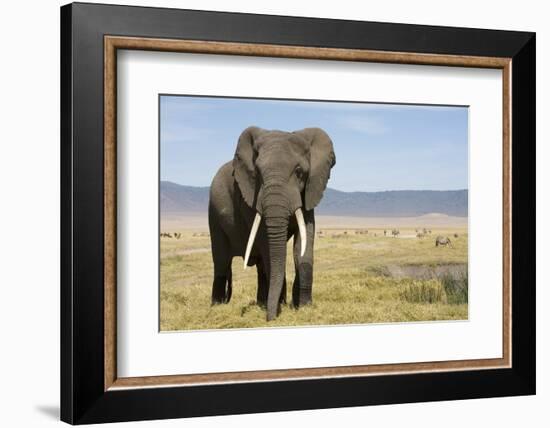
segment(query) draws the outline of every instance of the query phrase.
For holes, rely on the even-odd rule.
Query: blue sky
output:
[[[253,125],[268,129],[292,131],[308,127],[322,127],[333,141],[337,162],[332,171],[329,187],[344,191],[425,190],[468,189],[468,108],[461,107],[304,101],[220,98],[162,95],[160,99],[160,133],[161,179],[191,186],[209,186],[218,168],[233,157],[239,135],[247,127]]]

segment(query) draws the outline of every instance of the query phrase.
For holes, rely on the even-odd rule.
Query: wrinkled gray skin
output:
[[[317,127],[294,132],[270,131],[250,126],[240,135],[234,159],[221,167],[214,178],[211,186],[209,206],[209,222],[214,268],[214,278],[212,292],[212,304],[227,303],[231,297],[231,263],[234,256],[244,257],[253,221],[257,213],[261,215],[261,220],[248,263],[248,267],[256,265],[258,278],[257,303],[267,308],[267,321],[277,317],[281,302],[286,302],[286,242],[294,235],[294,259],[296,271],[292,292],[292,300],[295,308],[312,302],[313,247],[315,234],[314,207],[320,202],[335,161],[335,157],[331,140],[325,132]],[[295,213],[298,208],[302,210],[306,227],[307,245],[302,258],[300,247],[301,243]]]

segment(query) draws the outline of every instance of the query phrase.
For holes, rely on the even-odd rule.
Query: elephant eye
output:
[[[297,166],[295,170],[295,172],[296,176],[300,179],[302,179],[304,175],[304,173],[303,169],[299,166]]]

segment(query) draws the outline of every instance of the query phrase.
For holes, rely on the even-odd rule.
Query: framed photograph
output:
[[[75,424],[535,394],[535,37],[534,33],[75,3],[61,7],[61,190],[62,194],[61,371],[61,419]]]

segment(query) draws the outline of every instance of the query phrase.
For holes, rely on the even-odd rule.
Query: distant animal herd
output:
[[[180,239],[182,235],[181,233],[177,232],[171,233],[161,232],[160,235],[161,238],[171,238]],[[194,237],[210,237],[210,234],[205,232],[198,232],[191,235]]]
[[[339,232],[334,232],[329,235],[325,230],[320,230],[315,233],[320,238],[328,236],[331,238],[342,238],[352,235],[346,230]],[[438,235],[435,239],[435,247],[448,247],[453,248],[450,238],[446,236]],[[420,229],[415,229],[416,237],[422,239],[432,234],[432,230],[424,228]],[[182,237],[182,233],[176,232],[170,233],[162,232],[160,234],[160,238],[179,239]],[[400,234],[400,230],[396,228],[390,229],[392,230],[384,229],[382,234],[387,237],[389,233],[393,238],[397,238]],[[357,229],[352,232],[356,235],[369,235],[369,229]],[[210,234],[206,232],[194,232],[191,237],[210,237]],[[371,232],[371,236],[377,237],[379,235],[375,232]],[[458,232],[453,234],[454,239],[459,238]]]
[[[453,248],[450,238],[442,235],[438,235],[435,239],[435,247],[448,246],[451,248]],[[348,231],[344,231],[340,233],[333,233],[329,235],[323,230],[317,231],[317,236],[321,238],[326,236],[330,236],[332,238],[342,238],[348,236]],[[416,235],[417,238],[422,239],[433,233],[432,230],[424,228],[420,229],[415,229]],[[388,236],[389,232],[393,238],[397,238],[400,234],[400,229],[394,228],[390,230],[384,229],[383,232],[384,236]],[[366,229],[358,229],[353,232],[357,235],[368,235],[369,231]],[[454,239],[459,237],[458,233],[454,233],[453,235]],[[377,237],[377,233],[375,232],[370,235]]]
[[[182,233],[174,232],[173,234],[169,233],[161,232],[160,235],[161,238],[171,238],[180,239],[182,235],[180,234]]]

